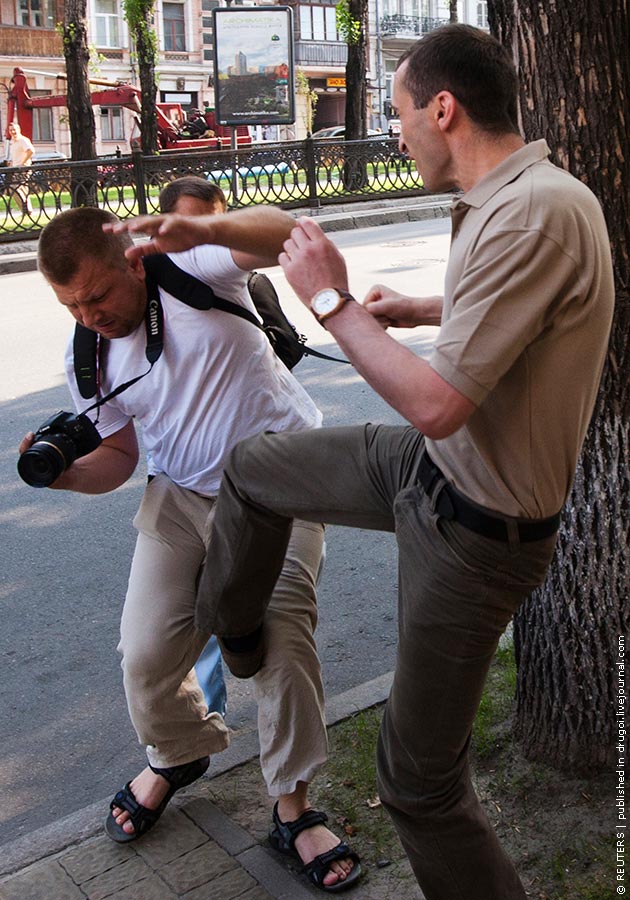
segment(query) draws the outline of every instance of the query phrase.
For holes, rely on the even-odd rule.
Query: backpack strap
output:
[[[187,305],[199,310],[218,309],[240,317],[261,328],[261,324],[255,315],[245,308],[224,298],[217,296],[210,285],[181,269],[165,253],[143,257],[143,261],[146,272],[157,284],[174,297]]]

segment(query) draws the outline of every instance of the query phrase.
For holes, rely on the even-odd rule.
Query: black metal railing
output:
[[[0,169],[0,241],[9,241],[36,233],[61,210],[75,206],[92,205],[108,209],[120,218],[159,211],[159,192],[167,182],[185,174],[196,174],[220,186],[224,191],[229,207],[234,208],[264,203],[279,205],[285,208],[313,207],[380,196],[402,197],[423,192],[422,182],[413,162],[399,151],[397,141],[384,136],[360,141],[307,140],[277,144],[255,145],[237,150],[174,152],[145,157],[138,153],[123,157],[101,158],[92,161],[37,164],[27,168]]]

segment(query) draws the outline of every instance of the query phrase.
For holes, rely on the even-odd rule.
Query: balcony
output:
[[[347,44],[340,42],[328,42],[306,41],[296,40],[294,55],[296,65],[303,66],[333,67],[346,65],[347,57]]]
[[[380,30],[382,37],[388,37],[414,40],[444,24],[447,24],[449,20],[445,18],[439,18],[398,15],[389,15],[381,18],[380,23]]]
[[[24,26],[4,25],[0,26],[0,54],[15,58],[15,64],[19,63],[19,57],[49,57],[63,59],[63,48],[61,35],[54,29],[34,28]]]

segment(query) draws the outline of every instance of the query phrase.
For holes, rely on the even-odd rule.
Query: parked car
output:
[[[68,157],[64,154],[56,150],[48,151],[36,151],[33,156],[33,163],[45,163],[57,161],[67,161]]]
[[[399,163],[406,160],[406,155],[400,153],[395,141],[386,133],[368,128],[367,139],[371,142],[370,150],[377,154],[381,149],[380,144],[382,144],[382,157],[388,163]],[[340,125],[321,129],[311,135],[317,141],[345,141],[345,125]],[[333,151],[322,151],[320,158],[322,164],[327,167],[343,166],[345,156],[341,148],[335,147]]]
[[[237,170],[239,176],[244,179],[250,177],[281,175],[289,172],[294,168],[294,164],[278,158],[278,150],[259,149],[247,153],[247,163],[240,166]],[[223,179],[231,179],[233,175],[232,168],[221,170],[214,170],[206,174],[208,180],[217,183]]]
[[[317,140],[324,139],[333,139],[337,138],[341,140],[345,140],[345,125],[339,125],[320,129],[317,131],[312,133],[312,138]],[[367,137],[382,136],[382,132],[377,131],[373,129],[367,129]]]

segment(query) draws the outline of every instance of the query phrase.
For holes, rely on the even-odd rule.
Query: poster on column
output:
[[[260,125],[289,124],[295,122],[295,109],[292,12],[288,7],[275,6],[271,7],[235,7],[217,8],[213,10],[215,72],[214,81],[216,119],[222,125],[256,124]]]

